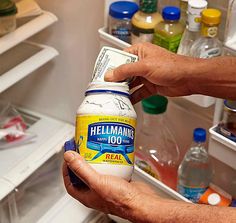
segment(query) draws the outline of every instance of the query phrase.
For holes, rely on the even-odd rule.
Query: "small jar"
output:
[[[128,43],[132,42],[131,41],[131,19],[133,15],[137,12],[139,8],[137,4],[133,2],[125,1],[119,1],[111,4],[109,10],[108,33]]]
[[[153,41],[153,43],[175,53],[177,52],[182,36],[183,33],[185,28],[183,24],[179,21],[180,17],[180,9],[177,7],[172,6],[168,6],[163,9],[162,14],[164,21],[163,21],[156,25]]]
[[[129,88],[127,83],[92,82],[89,86],[85,94],[85,99],[79,107],[77,112],[76,123],[75,141],[77,146],[77,152],[98,172],[102,174],[113,175],[124,178],[129,181],[133,172],[134,158],[134,143],[135,137],[136,117],[137,119],[136,113],[129,99]]]
[[[15,30],[16,28],[16,17],[17,9],[15,3],[10,0],[1,0],[0,3],[0,36],[2,36],[6,34]]]
[[[232,140],[236,142],[236,101],[229,100],[225,100],[224,103],[223,121],[219,124],[217,129],[219,133]]]

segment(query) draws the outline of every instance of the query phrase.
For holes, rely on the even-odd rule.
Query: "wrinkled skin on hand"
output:
[[[130,88],[136,89],[131,96],[131,100],[133,104],[134,104],[143,99],[152,95],[157,94],[168,96],[176,96],[191,95],[187,80],[187,76],[186,69],[189,73],[191,65],[195,59],[183,56],[177,55],[162,48],[157,46],[150,43],[140,43],[142,44],[137,44],[123,50],[125,51],[139,56],[139,61],[134,63],[126,64],[120,66],[112,71],[107,72],[105,76],[105,81],[121,81],[132,77],[136,77],[131,83]]]
[[[103,212],[107,214],[111,214],[116,215],[123,218],[129,218],[134,215],[133,211],[136,205],[140,205],[140,202],[145,198],[149,196],[157,196],[153,190],[147,185],[143,183],[139,182],[128,182],[125,180],[118,177],[106,175],[102,175],[96,172],[79,154],[75,152],[69,151],[64,154],[65,161],[63,167],[63,174],[64,182],[67,192],[73,197],[82,203],[86,206]],[[70,180],[68,173],[67,166],[88,186],[86,187],[77,187],[73,186]]]

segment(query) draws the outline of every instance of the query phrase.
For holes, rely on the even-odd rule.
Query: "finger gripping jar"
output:
[[[78,109],[76,120],[76,130],[75,137],[77,148],[77,150],[92,167],[99,173],[109,175],[114,175],[130,181],[133,170],[134,156],[134,145],[136,121],[137,115],[129,99],[129,89],[127,83],[92,82],[89,86],[85,94],[86,97]]]

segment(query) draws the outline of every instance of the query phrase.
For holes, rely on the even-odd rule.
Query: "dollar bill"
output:
[[[97,58],[94,68],[93,72],[92,81],[104,81],[104,76],[107,71],[112,70],[121,65],[124,64],[132,63],[138,61],[138,56],[110,47],[106,47],[106,46],[102,48]]]

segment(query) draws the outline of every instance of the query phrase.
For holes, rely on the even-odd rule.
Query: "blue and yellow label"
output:
[[[77,152],[79,152],[81,156],[83,156],[87,162],[100,164],[103,163],[113,164],[128,165],[133,165],[134,161],[134,148],[135,132],[136,120],[131,118],[117,116],[89,115],[78,115],[76,121],[76,132],[75,137],[77,148]]]

